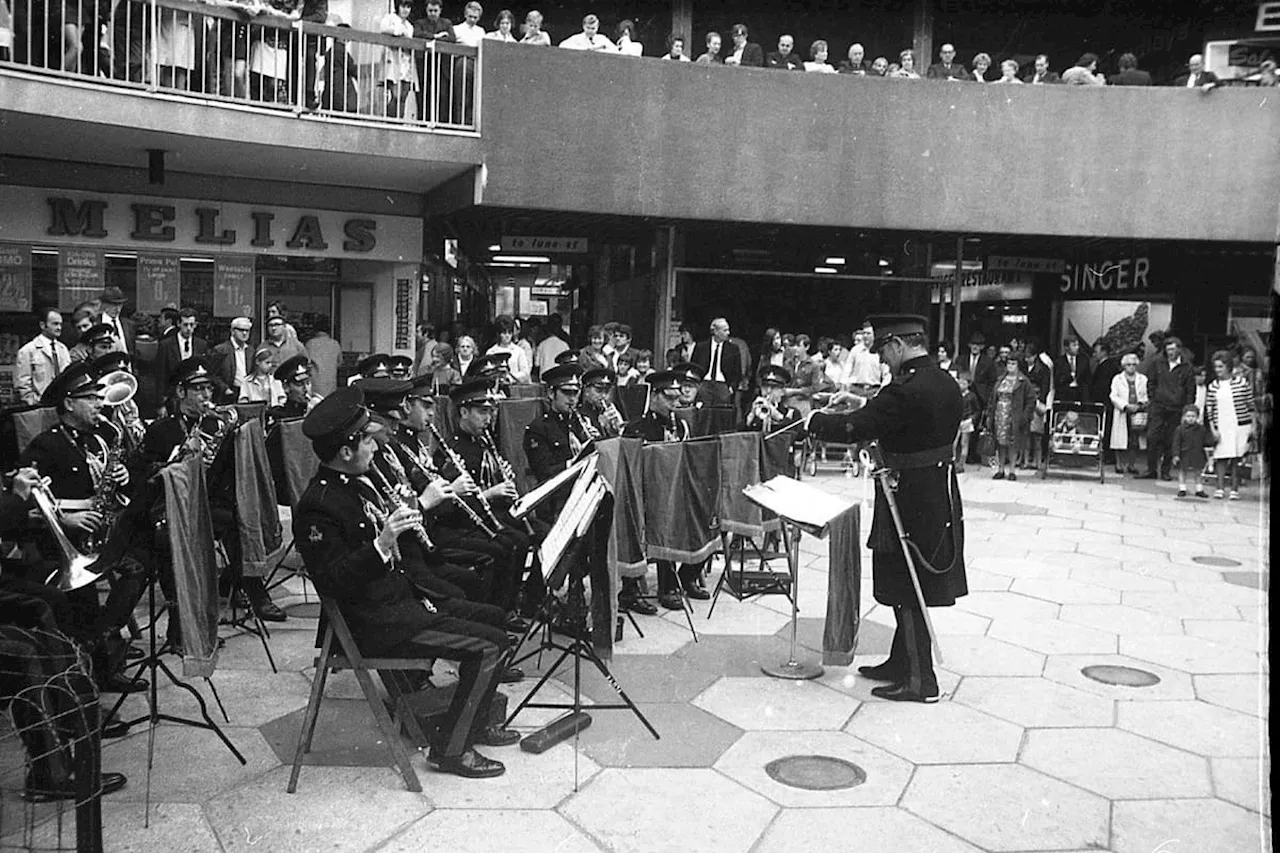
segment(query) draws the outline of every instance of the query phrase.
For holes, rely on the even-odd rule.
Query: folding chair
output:
[[[374,671],[417,671],[429,673],[434,663],[433,659],[366,657],[361,653],[336,603],[324,596],[320,596],[323,639],[319,655],[315,660],[316,673],[296,750],[287,792],[295,793],[303,759],[310,750],[328,672],[349,668],[355,676],[408,790],[421,793],[422,787],[400,733],[400,727],[392,718],[370,675]],[[404,726],[415,744],[426,744],[427,740],[407,695],[388,686],[395,718]]]
[[[786,554],[776,550],[767,550],[764,542],[758,545],[753,537],[735,533],[727,533],[723,535],[724,541],[724,564],[713,594],[707,618],[711,618],[720,594],[726,592],[740,602],[764,595],[781,594],[791,600],[791,577],[789,571],[783,573],[775,572],[769,565],[770,561],[779,560],[786,561]],[[758,569],[746,570],[747,551],[748,545],[754,553],[753,559],[758,559]],[[765,525],[765,533],[776,533],[779,528],[776,518]],[[735,544],[737,553],[738,565],[734,568]]]

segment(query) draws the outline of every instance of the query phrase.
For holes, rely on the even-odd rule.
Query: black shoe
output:
[[[664,608],[670,610],[684,610],[684,605],[683,600],[680,594],[676,592],[661,593],[658,597],[658,603]]]
[[[871,689],[871,695],[891,701],[907,702],[906,701],[930,704],[940,701],[937,691],[930,694],[923,694],[915,691],[909,690],[902,684],[890,684]]]
[[[452,774],[467,778],[491,778],[505,774],[505,766],[500,762],[487,758],[471,748],[465,751],[459,756],[447,757],[429,754],[428,758],[438,771]]]
[[[1008,481],[1012,482],[1017,480],[1017,474],[1013,471],[1009,471],[1007,479]]]
[[[101,727],[101,738],[105,740],[118,738],[127,735],[130,729],[130,725],[113,717]]]
[[[883,681],[891,683],[899,683],[901,676],[901,668],[887,661],[881,664],[861,666],[857,669],[860,675],[872,680]]]
[[[259,619],[265,622],[284,622],[287,618],[287,614],[268,596],[252,602],[252,607]]]
[[[514,667],[506,667],[499,675],[498,679],[500,683],[514,683],[522,681],[526,676],[521,669]]]
[[[1158,474],[1154,472],[1147,472],[1136,476],[1136,479],[1143,480],[1155,480],[1158,478]]]
[[[520,742],[521,736],[517,731],[497,725],[492,725],[485,728],[476,739],[476,743],[487,746],[496,747],[504,747]]]
[[[522,634],[527,631],[530,625],[529,621],[517,613],[513,611],[506,615],[504,625],[504,629],[510,632],[518,633]]]
[[[993,475],[993,480],[1001,480],[1006,479],[1006,473],[1003,471],[997,471],[997,473]]]
[[[143,692],[149,688],[149,680],[142,678],[131,679],[118,672],[106,678],[100,685],[100,690],[104,692],[125,694]]]
[[[142,659],[146,654],[142,648],[130,645],[127,650],[124,658],[129,661],[134,661]]]
[[[1164,472],[1166,473],[1161,473],[1160,478],[1163,481],[1172,481],[1172,477],[1170,473]]]
[[[60,800],[73,800],[77,798],[76,786],[74,780],[70,778],[61,782],[40,784],[33,783],[29,777],[22,799],[29,803],[44,803]],[[101,772],[100,778],[102,796],[121,790],[128,782],[124,774],[113,772]]]
[[[619,608],[621,610],[644,615],[656,615],[659,609],[649,601],[643,598],[626,596],[620,596],[618,600]]]
[[[684,584],[685,593],[689,599],[699,600],[709,600],[712,596],[705,588],[695,583]]]

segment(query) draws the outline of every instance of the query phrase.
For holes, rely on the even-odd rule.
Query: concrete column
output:
[[[932,45],[933,27],[933,0],[914,0],[913,19],[913,40],[912,44],[915,57],[916,72],[923,76],[928,67],[933,61],[933,49]]]
[[[684,38],[686,52],[692,60],[701,52],[701,44],[695,44],[693,39],[692,18],[693,13],[692,0],[672,0],[672,12],[671,33]],[[657,46],[660,51],[666,51],[665,39],[667,34],[663,33],[659,37],[660,42]]]
[[[681,262],[679,251],[683,242],[679,237],[676,225],[658,229],[657,240],[659,262],[654,271],[655,290],[654,295],[653,363],[655,368],[665,365],[664,354],[671,344],[668,339],[670,326],[675,315],[673,303],[676,297],[675,267]]]
[[[958,235],[957,242],[955,268],[955,277],[952,297],[953,321],[951,340],[954,347],[958,348],[960,339],[962,292],[962,285],[964,254],[964,235]]]

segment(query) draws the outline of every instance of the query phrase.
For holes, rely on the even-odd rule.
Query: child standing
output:
[[[1202,478],[1207,459],[1205,448],[1214,444],[1209,430],[1200,421],[1200,411],[1196,405],[1186,405],[1183,410],[1181,422],[1173,433],[1171,452],[1173,466],[1178,469],[1178,497],[1186,497],[1188,474],[1194,476],[1195,496],[1205,498],[1209,497],[1202,486]]]
[[[964,463],[968,456],[971,438],[975,431],[975,424],[979,421],[981,414],[981,404],[976,394],[971,390],[969,378],[965,375],[960,375],[957,380],[962,395],[963,411],[958,433],[954,445],[955,469],[958,474],[964,472]]]

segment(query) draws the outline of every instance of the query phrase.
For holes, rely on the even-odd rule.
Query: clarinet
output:
[[[376,465],[371,464],[367,473],[377,489],[382,492],[391,505],[411,509],[417,512],[417,507],[410,505],[409,501],[401,491],[391,485]],[[434,551],[436,547],[430,538],[423,524],[419,523],[412,528],[422,547],[428,552]]]
[[[469,473],[464,460],[447,443],[434,424],[429,422],[428,426],[436,440],[460,475]],[[502,524],[496,516],[489,501],[477,484],[476,496],[491,524],[491,532],[486,529],[487,534],[494,538],[502,528]],[[468,506],[469,514],[474,513],[473,509]],[[460,497],[460,502],[465,503]]]
[[[490,433],[486,431],[482,433],[483,442],[486,452],[491,454],[494,459],[505,482],[509,484],[515,492],[519,494],[516,484],[516,477],[515,472],[508,461],[500,454]],[[534,536],[535,532],[527,517],[521,517],[528,535]]]
[[[470,519],[485,535],[491,539],[497,537],[497,531],[490,527],[483,517],[460,495],[454,494],[451,499],[453,503],[463,509]],[[440,473],[432,471],[418,456],[417,452],[409,451],[410,460],[427,478],[429,483],[445,479]]]
[[[572,410],[582,431],[587,437],[589,441],[595,441],[601,439],[601,433],[581,412],[579,407],[575,406]]]

